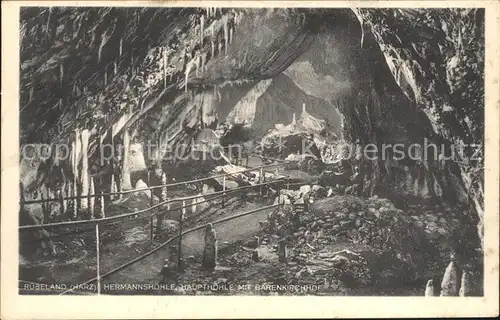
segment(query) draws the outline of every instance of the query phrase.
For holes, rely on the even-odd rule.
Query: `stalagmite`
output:
[[[203,255],[203,261],[202,265],[204,270],[212,270],[216,267],[217,255],[217,238],[215,230],[212,224],[208,224],[205,229],[205,243]]]
[[[104,72],[104,86],[107,86],[107,67],[106,65]]]
[[[428,281],[426,285],[425,291],[425,295],[426,297],[430,296],[434,296],[434,284],[432,279],[428,280]]]
[[[31,86],[29,94],[29,102],[33,101],[32,100],[34,89],[34,88],[35,87]]]
[[[459,292],[459,296],[463,297],[470,296],[471,296],[472,290],[471,284],[470,273],[467,271],[463,271],[461,279],[461,284]]]
[[[117,64],[115,60],[113,63],[114,66],[113,75],[114,76],[116,76],[118,72],[117,71]]]
[[[129,159],[130,137],[129,130],[125,128],[123,136],[123,161],[122,176],[122,180],[121,187],[122,185],[122,190],[128,190],[132,189],[131,181],[130,176]]]
[[[222,51],[222,42],[221,40],[218,44],[218,53],[220,54]]]
[[[229,43],[232,43],[233,34],[233,30],[232,26],[229,30]]]
[[[117,188],[115,180],[115,175],[114,172],[111,176],[110,191],[112,193],[113,193],[117,192]]]
[[[296,115],[297,114],[293,113],[292,118],[292,124],[295,125],[296,123]]]
[[[66,211],[66,203],[64,199],[64,196],[62,190],[58,190],[57,189],[56,194],[59,200],[60,210],[60,215],[62,216]]]
[[[442,280],[441,287],[441,296],[458,296],[459,290],[459,286],[458,269],[454,261],[451,261],[446,269]]]
[[[200,18],[200,45],[203,46],[204,30],[204,18],[203,14]]]
[[[95,202],[94,193],[94,178],[92,177],[90,177],[89,190],[88,195],[89,195],[88,199],[89,205],[89,211],[91,219],[94,219],[95,217],[94,207]]]
[[[89,187],[88,164],[88,156],[87,152],[88,150],[89,130],[84,128],[81,133],[81,142],[82,148],[81,146],[82,154],[82,169],[81,174],[80,181],[82,188],[82,193],[81,206],[84,210],[88,208],[88,202],[87,195]]]
[[[122,55],[122,54],[123,38],[120,38],[119,51],[119,57],[123,56]]]
[[[254,262],[258,262],[260,261],[259,252],[257,250],[253,250],[252,253],[252,259]]]
[[[228,44],[229,39],[228,26],[228,16],[226,15],[224,15],[222,19],[224,32],[224,38],[225,50],[225,54],[227,54]]]
[[[192,201],[191,212],[194,216],[195,215],[197,210],[197,206],[198,198],[194,198]],[[200,195],[199,193],[198,195]]]

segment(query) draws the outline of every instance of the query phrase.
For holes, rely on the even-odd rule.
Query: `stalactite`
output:
[[[222,51],[222,42],[221,40],[218,44],[218,53],[220,54]]]
[[[30,102],[32,101],[34,89],[32,85],[29,92],[29,102]]]
[[[63,85],[64,73],[64,69],[63,64],[58,65],[60,66],[60,86],[62,89]]]
[[[208,18],[210,18],[210,13],[211,13],[210,11],[210,7],[206,7],[205,10],[206,8],[206,13]]]
[[[123,43],[123,38],[120,38],[119,51],[119,57],[123,56],[122,55]]]
[[[200,18],[200,45],[203,46],[204,30],[204,18],[203,14]]]
[[[229,39],[228,28],[228,16],[226,15],[224,15],[222,19],[224,32],[224,38],[225,50],[225,54],[227,54],[228,44]]]
[[[78,185],[79,175],[78,166],[80,157],[81,147],[80,132],[78,128],[75,131],[75,139],[72,143],[72,165],[73,175],[74,179],[72,188],[74,197],[78,197]],[[74,207],[73,215],[76,217],[78,212],[78,201],[75,199],[73,203]]]
[[[232,43],[233,34],[233,30],[232,26],[229,30],[229,43]]]
[[[124,130],[123,139],[123,155],[122,176],[122,181],[121,185],[123,190],[129,190],[133,187],[131,185],[129,161],[130,140],[130,136],[128,128]]]
[[[104,72],[104,86],[107,86],[107,67],[106,65]]]
[[[81,206],[84,210],[88,208],[88,202],[87,195],[89,187],[88,164],[88,143],[90,134],[88,129],[84,129],[81,133],[82,157],[82,170],[80,178],[80,182],[82,187],[82,193]]]
[[[167,72],[168,62],[167,51],[165,48],[163,51],[163,69],[164,85],[164,89],[166,89],[167,85]]]
[[[205,65],[206,61],[207,53],[204,52],[201,56],[201,74],[203,75],[205,69]]]
[[[118,73],[117,69],[117,65],[116,61],[113,62],[114,68],[113,76],[116,77],[117,73]]]
[[[186,64],[185,75],[185,92],[187,92],[187,87],[189,79],[187,78],[189,78],[189,74],[191,70],[192,64],[192,62],[191,61]]]
[[[195,60],[196,70],[196,77],[199,77],[199,71],[201,63],[201,57],[198,51],[196,54]]]

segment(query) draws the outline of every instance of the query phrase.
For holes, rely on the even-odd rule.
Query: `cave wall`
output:
[[[464,150],[465,156],[448,161],[448,176],[452,176],[449,186],[457,185],[462,186],[465,192],[465,199],[469,211],[476,212],[478,220],[478,233],[481,241],[483,237],[484,194],[484,170],[483,166],[484,130],[484,9],[398,9],[384,10],[362,9],[358,12],[364,26],[375,38],[385,58],[395,80],[416,107],[424,112],[430,123],[437,140],[459,150]]]
[[[330,113],[330,106],[338,110],[342,118],[342,139],[350,144],[422,143],[422,137],[447,146],[475,143],[482,144],[484,102],[482,80],[484,68],[484,11],[474,9],[418,10],[384,9],[232,9],[206,10],[196,9],[136,9],[97,8],[89,10],[40,8],[22,12],[21,125],[24,140],[70,141],[76,129],[89,131],[89,155],[96,151],[99,139],[112,131],[111,140],[125,132],[138,131],[138,139],[150,138],[173,144],[191,139],[203,105],[210,104],[201,118],[210,123],[217,107],[224,118],[241,99],[232,97],[224,105],[221,92],[233,92],[231,86],[242,88],[235,96],[242,97],[258,82],[274,78],[286,82],[288,78],[305,94],[325,102],[307,109],[321,117]],[[466,209],[475,212],[483,221],[482,161],[464,164],[421,159],[413,162],[366,161],[360,165],[366,170],[362,194],[369,195],[389,189],[393,191],[475,205]],[[262,104],[256,107],[255,118],[266,119],[276,110],[280,115],[273,119],[289,120],[290,114],[282,108],[266,110],[264,105],[276,102],[280,90],[260,96]],[[34,128],[48,133],[49,137],[37,137]],[[482,237],[481,221],[478,234]],[[42,123],[36,119],[50,119]]]

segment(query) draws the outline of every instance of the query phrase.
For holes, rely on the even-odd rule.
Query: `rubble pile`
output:
[[[266,226],[266,232],[274,233],[286,239],[294,254],[291,260],[302,264],[301,274],[328,272],[329,277],[363,285],[376,283],[387,285],[397,280],[409,282],[440,277],[451,256],[466,268],[471,267],[465,258],[464,250],[459,240],[465,233],[460,213],[449,208],[434,207],[425,209],[415,206],[406,211],[398,210],[391,201],[374,196],[367,199],[350,196],[335,195],[325,199],[314,201],[315,195],[309,186],[311,196],[306,201],[310,203],[308,211],[304,211],[293,205],[302,201],[307,192],[283,190],[281,196],[286,199],[295,196],[289,203],[285,202],[283,208],[270,214]]]

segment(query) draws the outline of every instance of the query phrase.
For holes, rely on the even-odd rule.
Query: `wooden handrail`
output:
[[[118,195],[147,191],[156,189],[160,188],[169,187],[205,181],[217,178],[220,178],[234,175],[238,173],[250,172],[264,168],[283,165],[281,164],[270,164],[266,165],[247,169],[235,172],[236,173],[227,173],[198,179],[167,184],[150,187],[146,188],[130,190],[118,192],[102,193],[84,196],[75,196],[65,197],[61,200],[72,200],[85,198]],[[58,198],[47,198],[49,199],[37,200],[20,201],[21,205],[59,201],[62,199]]]
[[[267,182],[265,182],[260,184],[250,185],[240,187],[233,189],[214,192],[207,194],[175,198],[164,201],[157,204],[151,207],[141,210],[137,211],[104,218],[85,220],[73,221],[69,221],[36,225],[26,225],[17,227],[20,230],[39,229],[69,225],[78,225],[105,222],[125,218],[132,216],[146,213],[152,210],[170,203],[195,199],[197,198],[209,196],[226,195],[238,191],[250,188],[262,186],[276,183],[281,182],[286,180],[286,178],[282,178]],[[193,203],[188,205],[179,207],[168,210],[166,212],[178,210],[183,208],[187,208],[193,206]],[[207,199],[196,204],[207,202],[214,199]]]
[[[281,205],[279,204],[272,205],[255,209],[245,212],[228,217],[217,220],[213,222],[189,229],[182,232],[179,236],[183,236],[189,233],[205,228],[210,224],[214,225],[248,215],[265,210],[279,207]],[[178,239],[179,235],[176,235],[171,238],[157,247],[126,263],[111,270],[104,274],[100,275],[100,279],[107,277],[139,261],[153,254],[172,242],[177,239]],[[71,292],[75,289],[98,280],[98,277],[95,277],[83,283],[78,286],[76,286],[61,293],[58,295],[63,295],[67,293]]]

